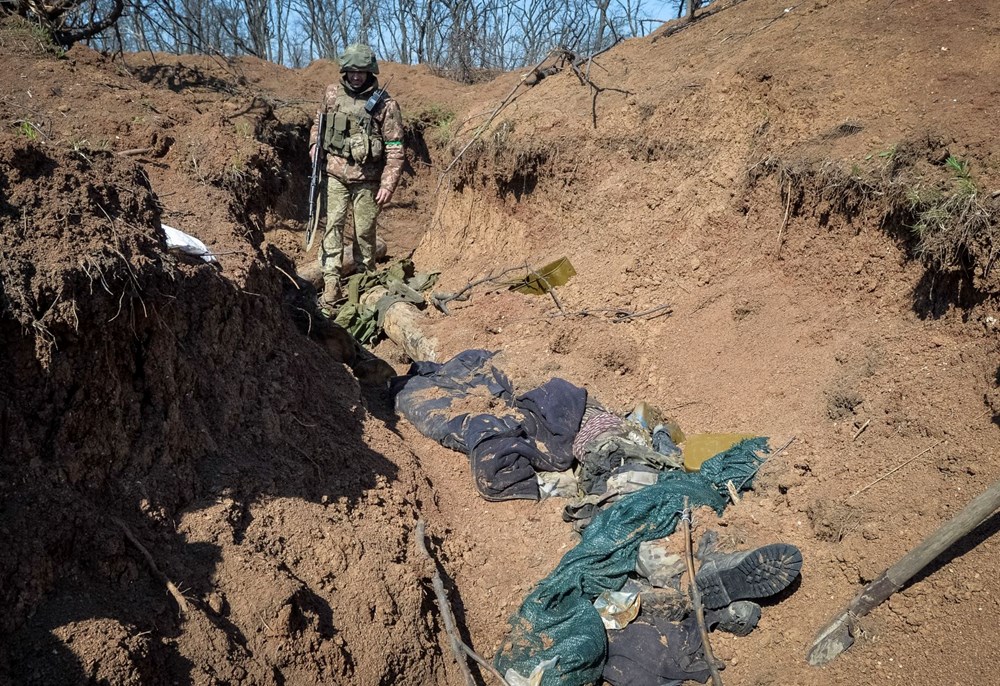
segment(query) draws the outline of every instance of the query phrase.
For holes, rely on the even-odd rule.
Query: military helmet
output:
[[[341,73],[348,71],[354,71],[367,72],[373,74],[379,74],[379,68],[374,51],[369,46],[362,44],[353,44],[348,46],[339,59]]]

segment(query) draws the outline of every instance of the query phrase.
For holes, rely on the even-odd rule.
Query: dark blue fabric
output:
[[[510,396],[509,380],[489,364],[495,353],[483,350],[466,350],[444,364],[424,362],[411,365],[411,374],[403,383],[396,396],[396,407],[421,433],[453,449],[466,450],[461,435],[461,428],[464,415],[455,416],[451,409],[455,400],[465,397],[473,388],[482,387],[495,397]]]
[[[396,409],[422,433],[445,446],[469,454],[475,483],[481,494],[488,499],[539,498],[535,471],[561,471],[570,467],[572,460],[571,445],[581,421],[586,400],[586,391],[557,378],[515,400],[511,382],[503,372],[492,365],[493,352],[482,350],[466,350],[443,364],[423,362],[412,365],[409,376],[402,380],[396,396]],[[453,414],[453,405],[474,390],[502,400],[511,410],[502,416]],[[535,444],[538,439],[545,450]]]
[[[622,629],[608,632],[608,657],[601,676],[612,686],[680,686],[686,679],[703,683],[709,679],[710,671],[702,653],[702,643],[696,618],[689,617],[680,622],[673,622],[653,617],[641,617]]]
[[[467,421],[465,437],[469,450],[474,479],[478,489],[483,496],[490,500],[527,499],[539,499],[539,493],[533,463],[544,458],[524,432],[523,428],[517,418],[509,416],[499,417],[484,414],[472,417]]]
[[[543,471],[564,471],[573,464],[572,444],[579,430],[586,405],[587,391],[559,378],[554,378],[539,387],[517,397],[515,405],[525,413],[524,423],[527,432],[543,444],[551,459]]]

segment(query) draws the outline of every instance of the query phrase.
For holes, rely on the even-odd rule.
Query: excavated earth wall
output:
[[[430,493],[411,452],[363,407],[360,388],[328,341],[307,335],[308,284],[290,282],[291,260],[262,240],[260,227],[284,180],[270,175],[283,151],[264,129],[282,127],[265,107],[258,114],[262,129],[233,127],[228,119],[201,115],[196,104],[165,115],[177,101],[111,69],[87,50],[67,64],[25,42],[19,28],[4,27],[4,120],[32,120],[38,132],[6,126],[0,133],[0,529],[1,682],[15,684],[434,683],[441,669],[434,620],[427,613],[423,560],[413,556],[409,534]],[[219,264],[167,252],[161,223],[202,224],[199,235],[219,251]],[[36,111],[74,121],[69,141]],[[109,108],[110,122],[71,89],[95,88],[90,98]],[[103,100],[127,91],[139,115]],[[140,162],[115,150],[141,148],[150,135],[155,140]],[[18,76],[31,77],[37,94],[28,102]],[[131,126],[156,130],[129,136]],[[255,155],[230,156],[252,145]]]
[[[951,550],[865,621],[856,647],[820,671],[802,659],[816,629],[868,582],[1000,476],[999,289],[989,231],[942,246],[919,241],[913,230],[935,198],[974,188],[972,208],[996,222],[997,152],[987,115],[1000,104],[989,74],[997,59],[994,4],[846,0],[788,7],[769,0],[745,0],[675,32],[674,27],[619,45],[577,75],[564,70],[519,93],[442,180],[438,176],[522,75],[464,88],[417,68],[386,66],[415,138],[405,183],[381,220],[391,254],[442,272],[439,290],[455,291],[490,271],[568,256],[578,272],[553,301],[485,287],[427,320],[444,358],[472,346],[502,350],[503,369],[526,388],[557,375],[581,385],[618,413],[645,399],[675,417],[686,431],[748,431],[791,445],[761,471],[755,492],[719,520],[702,519],[734,547],[788,540],[806,559],[801,583],[765,607],[760,628],[748,637],[712,640],[728,683],[820,685],[907,681],[962,684],[1000,668],[988,648],[1000,586],[993,569],[995,520]],[[558,503],[486,503],[476,495],[462,456],[437,446],[396,417],[387,393],[361,388],[314,326],[309,289],[293,272],[315,258],[300,249],[306,136],[313,101],[337,72],[321,61],[299,72],[257,62],[133,55],[116,62],[80,47],[60,60],[19,29],[0,30],[0,113],[11,125],[0,131],[0,341],[0,547],[0,596],[10,611],[1,619],[0,679],[16,683],[459,683],[411,536],[417,518],[426,518],[465,639],[487,657],[501,645],[508,615],[574,542]],[[220,268],[165,252],[159,221],[197,234],[219,253]],[[377,350],[402,372],[407,361],[384,342]],[[650,319],[622,317],[663,304],[670,313]]]

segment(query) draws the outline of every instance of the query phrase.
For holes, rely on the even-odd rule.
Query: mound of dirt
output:
[[[285,303],[298,303],[298,288],[278,271],[295,269],[252,225],[274,203],[271,174],[231,182],[214,172],[232,151],[224,141],[204,157],[202,181],[171,151],[147,165],[100,147],[57,143],[40,124],[41,136],[26,129],[0,131],[0,332],[5,358],[0,373],[0,596],[6,609],[1,620],[0,680],[18,683],[260,683],[289,682],[431,683],[440,669],[432,623],[425,615],[422,561],[410,559],[408,533],[428,492],[411,453],[363,408],[359,385],[324,345],[298,329]],[[173,195],[196,185],[202,190],[189,196],[210,229],[200,234],[220,255],[219,265],[168,253],[160,225]],[[95,82],[106,72],[45,57],[4,58],[5,85],[22,69],[50,70],[64,79]],[[261,156],[246,158],[251,168],[269,164],[282,150],[253,138]],[[76,110],[83,101],[51,96],[54,112],[59,101]],[[5,120],[15,118],[7,92],[3,101]],[[137,100],[157,93],[137,87]],[[134,149],[146,134],[122,143]],[[248,191],[260,204],[245,202]]]
[[[561,375],[621,413],[644,399],[676,419],[685,431],[753,432],[790,446],[762,469],[755,492],[718,520],[696,521],[741,548],[781,540],[798,545],[805,559],[801,584],[770,606],[752,635],[712,641],[732,683],[816,685],[921,679],[931,684],[973,680],[998,667],[981,638],[993,635],[993,523],[955,548],[864,621],[857,646],[821,671],[803,661],[815,630],[870,580],[1000,476],[1000,285],[996,269],[997,148],[988,116],[1000,98],[987,69],[1000,55],[987,27],[998,18],[994,4],[847,0],[790,7],[768,0],[712,6],[691,26],[672,25],[526,87],[489,118],[523,76],[511,73],[475,87],[449,83],[422,67],[384,65],[408,124],[409,168],[378,229],[395,257],[411,253],[421,271],[441,269],[440,291],[454,292],[490,271],[568,257],[578,273],[552,300],[484,286],[426,319],[444,357],[474,346],[504,351],[504,369],[526,388]],[[411,541],[415,520],[425,517],[465,639],[487,657],[501,646],[507,618],[575,541],[557,501],[488,503],[477,497],[466,461],[398,421],[387,391],[360,388],[330,341],[317,336],[310,289],[294,272],[316,258],[302,250],[308,129],[323,88],[338,75],[327,61],[296,71],[254,60],[139,54],[111,58],[79,46],[59,57],[12,23],[0,29],[0,209],[0,521],[1,679],[21,683],[461,683]],[[166,252],[160,222],[197,235],[220,257],[217,266]],[[402,371],[409,360],[385,341],[376,350]]]

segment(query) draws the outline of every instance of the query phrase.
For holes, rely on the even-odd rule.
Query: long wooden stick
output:
[[[186,599],[177,586],[160,570],[151,554],[132,532],[128,526],[121,519],[111,516],[112,521],[122,529],[127,539],[132,545],[136,547],[143,556],[154,575],[159,580],[165,585],[168,591],[177,604],[183,619],[189,612],[189,605]]]
[[[940,554],[984,521],[1000,507],[1000,480],[986,491],[975,498],[961,511],[869,584],[839,613],[819,632],[807,655],[808,662],[813,665],[825,664],[853,645],[856,622],[891,596]]]
[[[697,585],[694,567],[692,542],[691,537],[691,514],[687,496],[684,500],[684,507],[681,519],[681,525],[684,538],[686,557],[686,563],[689,579],[689,590],[693,608],[697,621],[702,642],[704,655],[711,675],[713,686],[722,686],[723,682],[715,661],[714,655],[710,643],[700,593]]]
[[[426,546],[425,524],[422,519],[416,523],[415,533],[418,550],[433,566],[432,586],[434,590],[436,603],[441,614],[450,645],[468,686],[475,686],[475,682],[468,666],[466,654],[497,678],[503,686],[509,686],[499,671],[462,641],[458,634],[456,622],[448,600],[436,561],[429,552]]]

